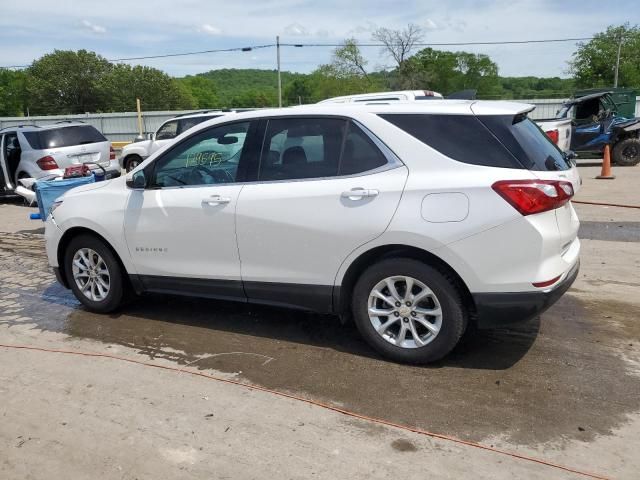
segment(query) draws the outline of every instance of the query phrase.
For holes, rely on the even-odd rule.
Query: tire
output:
[[[614,163],[619,166],[634,166],[640,163],[640,139],[631,137],[632,138],[626,138],[618,142],[614,145],[612,158]]]
[[[399,362],[415,364],[423,364],[439,360],[449,353],[457,344],[465,331],[467,323],[467,311],[463,305],[462,298],[452,279],[430,265],[409,258],[390,258],[377,263],[370,267],[360,276],[353,290],[352,305],[354,320],[359,331],[367,343],[385,357]],[[385,302],[372,295],[374,287],[388,299],[390,290],[377,288],[391,277],[395,277],[392,282],[401,301],[401,308],[395,302],[393,315],[370,318],[369,309],[373,301],[373,308],[388,310],[392,308]],[[412,306],[418,310],[407,314],[406,301],[421,297],[421,292],[430,291],[433,296],[428,295]],[[378,327],[393,320],[384,335],[378,333],[373,321],[379,322]],[[437,311],[439,305],[440,316],[421,316],[418,311]],[[402,278],[410,278],[413,286],[411,295],[406,293],[407,284]],[[398,341],[403,324],[408,329],[405,333],[405,339]],[[425,319],[431,324],[431,329],[424,328]],[[415,340],[414,331],[418,334],[421,343]],[[430,330],[439,328],[436,335]],[[395,331],[397,338],[392,338]],[[419,284],[427,288],[422,289]]]
[[[138,166],[143,161],[142,159],[139,155],[133,154],[126,157],[124,165],[127,173],[129,172]]]
[[[90,311],[98,313],[107,313],[116,310],[123,302],[125,296],[124,291],[123,271],[117,258],[108,246],[101,240],[94,236],[85,234],[77,236],[71,240],[65,252],[64,259],[65,272],[68,283],[77,299]],[[81,256],[77,257],[82,250],[85,258],[91,257],[86,251],[93,252],[103,261],[97,261],[98,257],[92,257],[97,270],[102,271],[106,268],[108,276],[92,274],[93,284],[100,284],[85,290],[86,294],[82,291],[80,283],[85,285],[84,276],[76,279],[74,271],[74,256],[82,264],[91,268],[91,262],[84,261]],[[76,267],[76,271],[86,271]],[[108,289],[103,288],[106,282]],[[105,289],[107,294],[102,295]],[[101,281],[96,278],[100,277]]]

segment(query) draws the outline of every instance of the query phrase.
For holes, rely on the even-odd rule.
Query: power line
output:
[[[552,43],[586,41],[591,40],[595,37],[579,37],[575,38],[547,39],[521,40],[493,41],[469,42],[423,42],[412,44],[415,46],[427,47],[489,45],[506,45],[529,44]],[[213,53],[236,52],[246,52],[259,49],[274,48],[277,44],[265,44],[240,47],[233,47],[229,48],[175,53],[162,54],[108,59],[111,62],[120,62],[136,60],[143,60],[176,57],[206,54]],[[342,43],[281,43],[280,47],[293,47],[297,48],[312,47],[340,47],[345,45]],[[358,43],[358,47],[384,47],[388,45],[382,43]],[[3,69],[20,69],[27,68],[31,65],[12,65],[0,67]]]
[[[583,37],[579,38],[548,39],[528,40],[491,41],[475,42],[422,42],[412,44],[415,46],[461,46],[484,45],[496,45],[519,44],[551,43],[585,41],[593,39],[595,37]],[[282,43],[281,46],[306,47],[339,47],[344,46],[344,43],[299,43],[295,44],[291,43]],[[357,46],[362,47],[386,47],[387,45],[380,43],[357,43]],[[391,46],[400,46],[392,44]]]

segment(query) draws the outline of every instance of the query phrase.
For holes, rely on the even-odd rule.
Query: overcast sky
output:
[[[352,36],[363,42],[371,41],[371,30],[378,26],[400,28],[411,22],[424,27],[426,42],[464,42],[586,37],[603,30],[610,24],[640,23],[637,0],[605,1],[587,0],[458,0],[454,1],[358,0],[238,0],[234,1],[198,0],[120,0],[98,1],[31,0],[11,2],[4,0],[0,17],[0,66],[28,64],[36,58],[55,49],[86,49],[95,51],[109,59],[274,43],[276,34],[286,43],[333,43]],[[567,76],[567,62],[575,48],[575,43],[463,47],[448,47],[487,54],[498,63],[501,76]],[[132,62],[156,67],[176,76],[197,73],[219,68],[275,68],[275,48],[245,52],[219,53]],[[288,48],[282,50],[282,70],[308,72],[330,59],[331,48]],[[375,46],[363,49],[369,61],[369,69],[392,64]]]

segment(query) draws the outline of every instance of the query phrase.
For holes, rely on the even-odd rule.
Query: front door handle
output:
[[[372,189],[355,188],[348,191],[342,192],[341,197],[352,200],[358,200],[364,198],[377,196],[380,192],[378,190]]]
[[[202,205],[214,205],[227,204],[231,202],[231,200],[229,197],[225,197],[218,195],[213,195],[210,197],[206,198],[202,200]]]

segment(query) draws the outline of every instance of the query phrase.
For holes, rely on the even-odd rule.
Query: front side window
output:
[[[337,175],[346,121],[340,119],[324,118],[299,118],[269,119],[260,164],[259,180],[263,181],[329,177]]]
[[[250,123],[242,122],[219,126],[199,132],[175,146],[155,162],[155,168],[151,185],[156,188],[201,185],[212,185],[237,182],[238,167]]]
[[[176,137],[178,133],[178,122],[179,121],[176,120],[167,122],[161,126],[156,135],[156,140],[161,140],[172,139]]]
[[[205,121],[213,119],[218,117],[221,115],[214,115],[212,116],[202,116],[196,117],[186,118],[179,120],[178,125],[178,134],[181,134],[187,130]]]

